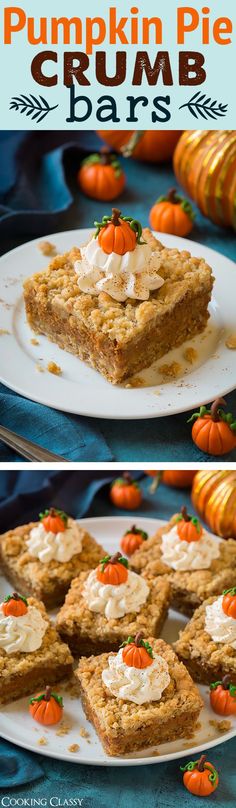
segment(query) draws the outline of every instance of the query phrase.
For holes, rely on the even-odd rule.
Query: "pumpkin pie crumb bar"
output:
[[[179,638],[174,645],[175,650],[180,660],[185,664],[194,680],[204,684],[211,684],[212,682],[221,681],[226,674],[230,674],[230,679],[232,684],[236,684],[236,649],[227,644],[214,641],[205,629],[206,606],[213,603],[216,599],[214,596],[206,600],[195,612],[193,616],[179,636]]]

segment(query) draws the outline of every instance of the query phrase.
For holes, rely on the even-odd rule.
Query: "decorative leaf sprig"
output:
[[[30,93],[29,96],[22,94],[18,96],[12,98],[10,104],[10,110],[18,111],[21,113],[25,113],[27,117],[31,115],[31,119],[36,121],[36,123],[41,123],[48,114],[50,112],[58,107],[58,104],[52,107],[50,107],[46,99],[39,95],[39,100],[34,95]]]
[[[206,120],[209,118],[215,119],[225,116],[227,113],[228,104],[218,103],[216,100],[212,101],[212,99],[205,94],[201,94],[201,91],[198,91],[188,102],[180,106],[179,109],[188,108],[190,112],[196,119],[200,116]]]

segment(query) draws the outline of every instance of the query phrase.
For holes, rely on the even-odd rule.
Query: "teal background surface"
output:
[[[87,766],[67,763],[44,757],[40,754],[32,755],[23,752],[13,745],[2,742],[0,746],[0,786],[1,794],[18,799],[41,799],[46,797],[49,803],[51,796],[57,796],[62,801],[74,798],[83,798],[82,808],[110,808],[113,804],[117,808],[131,808],[134,803],[138,808],[142,808],[146,805],[150,808],[203,808],[206,804],[205,799],[191,796],[182,785],[182,776],[179,767],[192,758],[188,756],[180,761],[176,760],[168,763],[130,768],[116,768]],[[236,773],[235,768],[236,738],[210,750],[206,755],[219,771],[220,779],[219,787],[209,799],[209,804],[218,808],[234,808],[236,796]],[[144,497],[142,505],[138,513],[139,522],[142,515],[167,519],[184,503],[190,508],[190,498],[188,493],[169,488],[162,485],[154,496],[149,495],[150,479],[142,482]],[[92,502],[86,515],[90,516],[113,515],[127,515],[127,512],[116,509],[108,502],[107,487],[101,487]],[[1,756],[5,753],[12,766],[12,773],[6,789],[6,779],[1,778]],[[15,787],[14,783],[19,781],[19,767],[23,783]]]

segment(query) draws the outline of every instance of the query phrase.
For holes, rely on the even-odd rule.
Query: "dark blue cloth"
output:
[[[54,231],[89,226],[111,206],[90,199],[81,194],[76,182],[76,174],[81,158],[101,145],[96,132],[0,132],[0,253],[4,252],[36,236],[41,236]],[[0,385],[0,418],[5,426],[19,432],[55,452],[63,454],[72,460],[79,460],[158,461],[182,460],[198,462],[216,459],[203,453],[191,442],[191,429],[187,422],[187,413],[164,418],[129,422],[77,417],[54,412],[49,408],[27,402],[18,395],[13,402],[13,394]],[[118,203],[127,212],[132,209],[133,216],[148,225],[148,213],[156,198],[176,183],[171,164],[155,165],[122,159],[127,178],[127,185]],[[191,238],[217,250],[230,258],[235,259],[235,235],[232,230],[217,227],[196,210],[196,219]],[[0,444],[0,461],[20,460],[14,452]],[[227,398],[231,410],[236,414],[236,392]],[[223,458],[223,462],[236,460],[236,450]]]
[[[189,760],[189,754],[185,758],[168,763],[130,768],[126,767],[120,768],[77,765],[26,752],[15,746],[2,741],[0,745],[0,790],[10,788],[9,796],[16,795],[22,799],[46,798],[49,802],[51,796],[59,796],[60,800],[82,798],[84,808],[107,808],[111,805],[116,805],[120,808],[132,808],[134,801],[137,808],[142,808],[146,804],[151,808],[173,808],[177,805],[186,808],[191,805],[205,808],[205,799],[192,797],[183,787],[180,766]],[[11,472],[0,475],[0,517],[6,527],[35,516],[47,496],[47,503],[62,505],[73,514],[92,516],[128,514],[113,507],[109,500],[107,478],[102,477],[102,472],[48,472]],[[234,808],[236,789],[235,757],[236,753],[236,738],[207,752],[207,757],[219,771],[220,779],[219,787],[211,798],[211,803],[220,808]],[[190,508],[189,492],[172,489],[161,485],[154,496],[150,494],[150,478],[144,477],[141,483],[144,495],[139,515],[168,519],[184,503]],[[40,784],[33,781],[41,776]]]

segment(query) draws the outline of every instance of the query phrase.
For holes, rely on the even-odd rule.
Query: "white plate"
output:
[[[90,723],[86,720],[79,700],[71,700],[68,694],[64,692],[64,721],[72,725],[69,734],[63,737],[55,735],[57,727],[45,729],[37,725],[28,714],[28,699],[23,699],[1,708],[0,715],[1,733],[2,737],[20,746],[47,756],[68,761],[93,765],[128,766],[157,763],[192,755],[213,747],[235,736],[236,732],[236,718],[230,717],[232,728],[228,732],[221,733],[217,727],[209,724],[210,720],[221,720],[211,709],[209,703],[208,687],[199,686],[204,700],[204,707],[200,716],[201,727],[194,734],[194,738],[163,744],[158,747],[158,755],[155,755],[155,748],[149,749],[123,757],[111,757],[106,755],[94,730]],[[110,552],[116,552],[121,537],[131,524],[131,516],[125,517],[106,517],[83,519],[83,525]],[[185,617],[170,609],[168,618],[166,622],[161,636],[168,642],[174,642],[177,638],[179,630],[187,622]],[[163,521],[141,517],[139,521],[140,527],[151,535],[164,523]],[[0,578],[0,588],[1,598],[9,593],[9,585],[6,580]],[[68,751],[68,747],[76,742],[81,747],[77,754]],[[89,736],[87,740],[79,735],[81,726],[89,732]],[[42,736],[47,740],[47,746],[41,746],[37,743]],[[58,683],[57,687],[58,693],[62,690]]]
[[[81,361],[48,341],[46,337],[39,336],[39,345],[32,345],[31,340],[34,335],[26,323],[22,293],[22,282],[24,278],[44,268],[48,261],[37,248],[38,239],[28,243],[4,255],[0,260],[0,329],[7,329],[11,335],[1,335],[0,370],[0,380],[10,388],[26,397],[54,408],[82,415],[112,419],[130,419],[159,417],[193,409],[229,392],[236,386],[236,352],[225,347],[226,334],[235,331],[236,272],[233,262],[223,256],[197,243],[167,235],[159,234],[166,246],[190,250],[195,257],[203,256],[212,267],[216,279],[210,309],[210,320],[204,334],[186,342],[184,346],[172,351],[150,368],[137,375],[145,386],[130,388],[110,384],[101,375]],[[46,239],[55,244],[58,252],[65,252],[75,244],[79,245],[87,239],[90,230],[74,230],[50,235]],[[176,360],[183,369],[182,377],[164,384],[157,367]],[[183,357],[184,347],[191,345],[197,349],[198,361],[194,366],[187,365]],[[62,368],[62,374],[59,378],[46,371],[48,362],[53,360]],[[35,368],[40,365],[46,370],[41,373]]]

